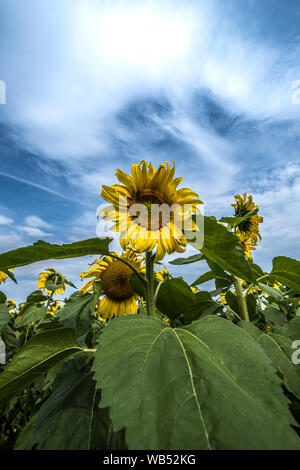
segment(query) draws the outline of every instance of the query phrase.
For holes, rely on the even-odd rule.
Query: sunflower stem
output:
[[[244,320],[249,322],[250,321],[249,316],[247,304],[244,294],[241,281],[238,277],[234,277],[234,284],[238,302],[239,307],[241,315],[243,319]]]
[[[146,303],[147,307],[147,314],[150,316],[154,316],[155,314],[154,290],[154,255],[150,252],[146,252],[146,265],[147,293]]]

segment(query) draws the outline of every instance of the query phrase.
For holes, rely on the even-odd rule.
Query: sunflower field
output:
[[[251,195],[234,195],[230,217],[204,216],[201,211],[202,202],[194,191],[188,188],[178,189],[183,179],[175,176],[175,167],[164,161],[157,169],[143,161],[132,166],[130,175],[116,169],[117,183],[112,186],[102,186],[101,197],[110,204],[99,213],[99,219],[111,224],[111,230],[119,235],[120,252],[110,251],[111,238],[93,238],[69,244],[56,245],[38,241],[32,245],[0,254],[0,359],[0,449],[5,450],[155,450],[300,449],[300,261],[282,256],[274,257],[271,272],[266,272],[253,261],[254,252],[261,239],[260,228],[263,219]],[[79,292],[63,274],[52,268],[41,273],[31,294],[19,305],[5,295],[5,283],[17,282],[14,269],[42,261],[82,257],[94,254],[95,259],[77,279],[82,282]],[[169,264],[182,267],[181,277],[173,277],[164,263],[165,255],[179,253]],[[200,268],[198,278],[190,285],[185,280],[184,270],[191,263]],[[71,296],[62,300],[67,285],[74,289]],[[190,244],[196,254],[183,255]]]

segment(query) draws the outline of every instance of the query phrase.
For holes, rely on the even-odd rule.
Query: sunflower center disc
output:
[[[145,210],[132,215],[136,222],[142,227],[149,231],[156,231],[160,229],[170,221],[170,217],[169,206],[160,198],[156,195],[143,195],[138,197],[136,203],[141,204],[145,207]]]
[[[130,267],[126,266],[123,262],[119,261],[115,261],[110,264],[104,272],[101,277],[102,283],[102,287],[105,294],[110,298],[114,300],[121,301],[130,298],[134,293],[131,288],[129,282],[129,277],[133,272]]]

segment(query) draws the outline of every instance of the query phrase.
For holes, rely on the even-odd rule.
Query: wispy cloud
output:
[[[14,222],[13,219],[10,218],[0,214],[0,225],[10,225]]]
[[[31,227],[34,227],[39,228],[37,227],[44,228],[51,228],[51,224],[50,224],[46,222],[42,219],[40,217],[36,216],[32,215],[34,216],[29,216],[25,218],[25,223]]]
[[[270,258],[273,250],[300,256],[297,229],[299,222],[299,125],[300,107],[292,102],[292,83],[300,78],[299,56],[300,48],[298,3],[291,0],[288,5],[270,0],[263,2],[229,0],[225,2],[150,0],[146,2],[119,0],[113,2],[57,0],[29,0],[23,5],[17,0],[0,4],[0,19],[6,23],[1,30],[1,78],[7,82],[7,101],[0,119],[9,128],[15,130],[8,145],[11,153],[3,153],[7,163],[1,174],[10,178],[11,184],[24,183],[45,192],[46,197],[59,196],[62,209],[42,219],[44,213],[27,208],[24,227],[3,221],[16,219],[14,213],[3,212],[2,224],[14,236],[0,235],[6,246],[52,235],[59,226],[62,237],[70,241],[96,235],[96,208],[100,202],[101,185],[115,182],[114,171],[117,167],[129,172],[132,163],[144,159],[157,164],[164,160],[176,160],[176,175],[184,176],[184,184],[196,190],[205,204],[206,213],[222,216],[231,213],[230,204],[235,193],[247,191],[253,193],[264,217],[262,246]],[[66,201],[74,203],[74,220],[62,223],[61,217]],[[11,163],[11,154],[19,154],[17,162]],[[24,174],[15,170],[22,167]]]
[[[47,237],[53,235],[50,233],[48,233],[39,229],[40,228],[25,226],[24,227],[20,227],[20,230],[22,230],[26,232],[29,236],[34,238],[41,237]]]

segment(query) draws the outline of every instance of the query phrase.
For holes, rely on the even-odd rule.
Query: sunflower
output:
[[[263,222],[263,217],[259,216],[255,213],[248,218],[237,225],[236,232],[237,236],[242,240],[245,245],[246,243],[250,251],[257,244],[258,240],[261,240],[261,236],[259,232],[259,224]],[[242,196],[238,194],[235,197],[236,202],[232,205],[235,209],[234,217],[243,217],[247,215],[252,211],[259,210],[258,206],[254,204],[252,196],[245,193]]]
[[[242,250],[247,257],[252,260],[253,259],[252,256],[251,251],[256,250],[256,243],[252,242],[251,239],[248,238],[242,235],[240,235],[239,238],[239,242],[242,248]]]
[[[16,302],[15,301],[11,299],[7,299],[5,303],[9,310],[9,313],[13,314],[14,313],[15,313],[16,306]]]
[[[137,255],[132,248],[127,248],[121,257],[115,252],[110,253],[114,256],[107,256],[103,259],[99,259],[94,262],[95,266],[91,267],[88,271],[80,274],[81,279],[91,278],[81,289],[81,293],[85,294],[93,290],[93,285],[95,281],[100,280],[102,287],[101,295],[104,295],[99,302],[97,312],[97,316],[102,319],[117,317],[121,315],[133,314],[137,314],[137,296],[130,287],[129,278],[133,271],[129,266],[119,259],[116,259],[115,257],[123,259],[135,268],[138,272],[145,273],[145,265],[143,264],[144,256]]]
[[[166,267],[161,267],[155,274],[156,279],[160,282],[162,282],[168,279],[171,279],[171,276]]]
[[[65,277],[58,272],[55,269],[51,268],[45,271],[49,271],[40,273],[39,277],[37,281],[37,287],[48,293],[48,295],[54,294],[62,294],[66,290]]]
[[[17,315],[19,315],[21,311],[25,304],[26,303],[20,303],[18,307],[18,310],[16,312]]]
[[[3,282],[5,282],[9,276],[5,273],[1,271],[0,272],[0,285]],[[9,271],[11,271],[14,269],[9,269]]]
[[[149,166],[144,160],[137,164],[132,164],[130,175],[117,169],[115,173],[120,183],[112,186],[102,185],[101,197],[112,204],[101,211],[99,215],[104,214],[104,220],[111,221],[116,224],[110,229],[120,233],[120,240],[123,250],[130,243],[135,244],[137,252],[152,252],[156,247],[156,260],[162,260],[166,253],[181,252],[185,251],[187,241],[182,228],[189,220],[189,225],[192,230],[197,230],[196,223],[190,218],[193,214],[198,213],[197,204],[202,204],[197,194],[190,189],[186,188],[177,189],[183,178],[174,178],[175,163],[171,169],[169,162],[161,163],[156,171],[151,162]]]
[[[60,308],[60,304],[58,300],[57,300],[48,308],[47,313],[51,315],[52,316],[54,316],[55,312],[56,311]]]

